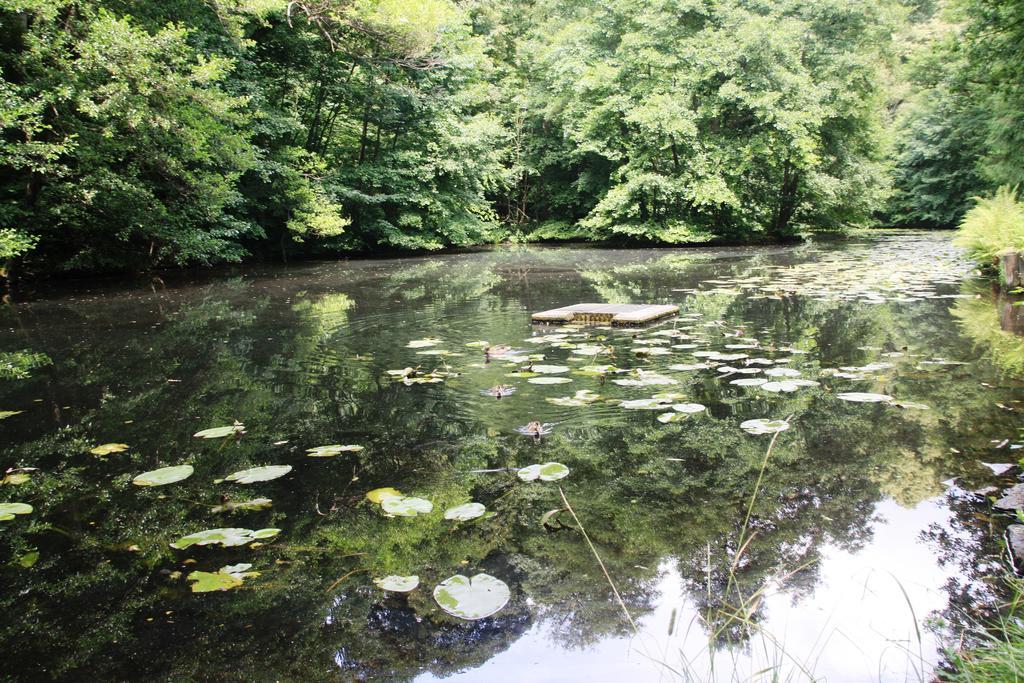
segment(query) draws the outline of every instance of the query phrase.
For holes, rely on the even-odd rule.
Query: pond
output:
[[[624,250],[571,247],[504,247],[472,253],[165,275],[143,285],[111,282],[56,286],[6,305],[0,314],[0,400],[4,479],[0,503],[24,503],[0,524],[1,636],[9,653],[2,679],[184,680],[591,681],[822,677],[834,681],[926,679],[978,608],[999,598],[986,576],[1000,572],[999,526],[984,497],[985,487],[1014,481],[1021,387],[981,346],[965,320],[996,311],[946,233],[909,232],[790,247]],[[587,301],[679,304],[681,315],[646,329],[533,326],[531,312]]]

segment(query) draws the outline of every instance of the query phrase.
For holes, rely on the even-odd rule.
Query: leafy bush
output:
[[[969,210],[960,224],[955,243],[968,250],[972,258],[980,262],[987,263],[994,262],[1000,253],[1012,250],[1024,250],[1024,205],[1017,199],[1017,188],[1000,187],[992,198],[978,198],[974,207]]]

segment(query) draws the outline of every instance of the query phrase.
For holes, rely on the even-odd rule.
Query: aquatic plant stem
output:
[[[630,624],[636,636],[640,635],[637,625],[628,610],[618,590],[608,572],[595,547],[591,541],[582,523],[579,519],[566,497],[561,487],[559,487],[559,492],[564,504],[566,508],[573,518],[599,565],[617,600],[627,620]]]
[[[734,558],[729,573],[729,578],[725,592],[727,596],[733,585],[737,565],[750,540],[746,538],[747,531],[754,506],[774,447],[781,432],[776,431],[773,435],[762,462],[754,488],[752,492],[737,544],[739,549]],[[789,422],[792,416],[788,416],[784,421]]]
[[[327,588],[325,592],[329,593],[342,582],[347,578],[352,575],[357,573],[369,571],[369,568],[358,568],[350,571],[340,577],[335,581]]]

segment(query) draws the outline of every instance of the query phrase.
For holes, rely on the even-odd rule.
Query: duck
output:
[[[481,392],[482,394],[492,396],[500,400],[502,397],[510,395],[515,392],[515,388],[511,386],[503,384],[499,384]]]

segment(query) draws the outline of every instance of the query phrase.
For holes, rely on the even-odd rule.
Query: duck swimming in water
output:
[[[509,385],[499,384],[481,392],[484,395],[494,396],[498,400],[515,392],[515,388]]]
[[[541,436],[551,433],[553,425],[548,423],[542,423],[538,421],[531,421],[527,425],[516,428],[516,431],[524,435],[533,437],[536,440],[540,440]]]

